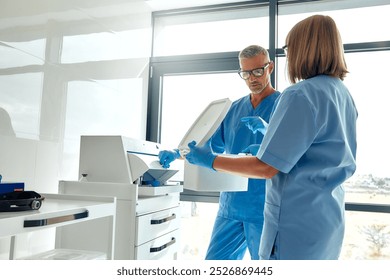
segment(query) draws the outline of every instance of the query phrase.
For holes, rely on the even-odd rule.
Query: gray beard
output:
[[[268,81],[261,90],[262,91],[259,91],[251,92],[256,95],[259,95],[263,93],[265,88],[268,86],[269,82],[270,81]]]

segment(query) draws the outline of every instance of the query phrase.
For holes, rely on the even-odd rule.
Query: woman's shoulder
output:
[[[282,93],[289,92],[299,92],[303,93],[307,91],[313,92],[313,91],[322,89],[322,88],[328,84],[330,85],[333,84],[337,84],[342,83],[340,79],[326,75],[319,75],[314,77],[304,80],[292,85],[285,89],[286,90]]]

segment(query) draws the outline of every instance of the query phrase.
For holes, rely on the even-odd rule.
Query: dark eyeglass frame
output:
[[[286,55],[287,55],[288,47],[287,45],[284,45],[282,48],[285,54]]]
[[[242,79],[247,80],[249,79],[251,74],[255,77],[261,77],[264,75],[265,69],[267,69],[271,62],[269,62],[262,66],[262,67],[250,70],[242,71],[241,68],[238,72],[239,75]],[[248,74],[248,76],[245,75]]]

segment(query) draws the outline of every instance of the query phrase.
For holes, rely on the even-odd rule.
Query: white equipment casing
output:
[[[89,182],[134,183],[141,177],[145,176],[158,180],[163,184],[171,177],[179,171],[180,164],[172,164],[170,168],[163,168],[159,163],[158,154],[161,149],[161,145],[157,143],[153,142],[117,136],[81,136],[79,171],[79,178],[84,178]]]
[[[209,169],[191,164],[185,161],[184,168],[184,181],[183,188],[195,191],[208,191],[212,192],[219,191],[247,191],[247,178],[214,171]],[[179,146],[180,153],[185,156],[189,149],[187,144],[195,139],[197,145],[204,145],[216,131],[222,122],[231,107],[232,102],[227,98],[211,102],[199,116],[187,132],[180,143]]]

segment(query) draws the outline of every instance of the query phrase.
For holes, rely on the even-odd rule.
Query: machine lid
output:
[[[232,102],[229,98],[225,98],[218,100],[212,101],[203,111],[198,117],[189,129],[181,141],[178,147],[179,151],[182,156],[189,152],[188,143],[194,140],[196,141],[197,145],[201,146],[204,145],[215,132],[222,122],[231,106]]]

